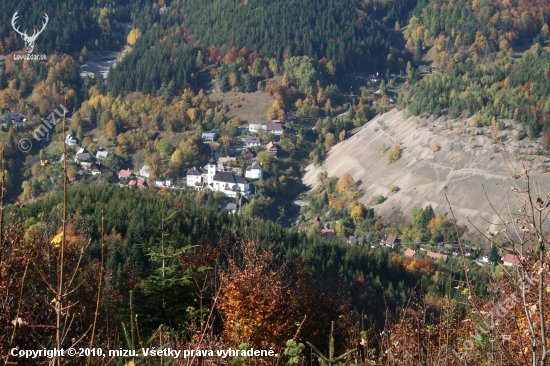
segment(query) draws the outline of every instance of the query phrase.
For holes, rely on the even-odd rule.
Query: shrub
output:
[[[385,197],[383,195],[373,196],[372,202],[375,206],[376,205],[383,203],[385,201]]]
[[[430,148],[431,148],[432,152],[436,152],[440,150],[440,145],[437,143],[433,143],[435,144],[432,144]]]
[[[401,153],[400,144],[398,143],[396,143],[390,151],[387,156],[387,160],[388,164],[394,163],[394,162],[398,161],[401,157]]]
[[[397,193],[400,189],[400,188],[394,185],[391,185],[388,190],[390,195],[393,195]]]

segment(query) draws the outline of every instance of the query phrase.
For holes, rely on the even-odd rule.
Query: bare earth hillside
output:
[[[507,196],[513,201],[511,187],[513,183],[502,156],[494,144],[490,128],[470,127],[470,120],[445,121],[443,116],[437,120],[413,117],[405,119],[403,113],[395,110],[375,118],[356,132],[352,137],[331,148],[323,166],[309,165],[302,181],[314,190],[317,184],[317,175],[325,169],[330,176],[340,176],[345,173],[351,174],[363,195],[359,201],[370,207],[373,196],[382,194],[387,198],[385,202],[374,207],[376,215],[380,215],[388,221],[401,221],[403,215],[408,218],[413,207],[424,207],[431,204],[436,212],[450,212],[445,196],[447,194],[459,224],[468,225],[468,218],[482,231],[488,228],[495,229],[487,222],[499,222],[490,206],[483,191],[482,183],[496,210],[505,213]],[[547,159],[534,155],[539,144],[526,139],[518,142],[514,132],[507,130],[499,132],[508,155],[515,160],[526,156],[535,167],[531,173],[543,192],[547,192],[550,185],[550,178],[546,171]],[[401,142],[402,158],[393,164],[387,164],[386,155],[396,142]],[[397,185],[401,190],[393,196],[388,194],[389,185]],[[441,150],[433,152],[431,147],[435,143],[439,144]],[[386,150],[384,154],[380,151],[384,143]],[[518,184],[523,184],[517,179]]]

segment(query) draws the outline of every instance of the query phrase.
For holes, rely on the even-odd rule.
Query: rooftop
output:
[[[227,183],[240,184],[245,184],[249,182],[244,178],[239,176],[237,176],[233,173],[229,172],[218,172],[213,176],[213,181],[215,181]]]
[[[410,248],[409,248],[404,252],[404,256],[409,257],[413,257],[416,253],[416,251]]]

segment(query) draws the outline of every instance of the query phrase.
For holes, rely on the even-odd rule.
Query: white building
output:
[[[257,133],[260,131],[266,131],[267,127],[266,125],[260,124],[249,124],[249,132],[253,133]]]
[[[96,154],[96,159],[103,159],[107,158],[109,153],[108,152],[108,151],[103,150],[105,151],[98,151]]]
[[[202,168],[193,167],[193,168],[188,171],[187,174],[187,186],[190,187],[195,188],[193,189],[198,190],[202,189],[204,182],[205,173]]]
[[[245,178],[238,176],[231,172],[222,172],[218,171],[218,166],[215,159],[212,157],[207,165],[203,168],[197,168],[195,167],[189,170],[187,174],[187,186],[199,190],[205,187],[214,191],[221,191],[226,195],[232,197],[236,197],[240,194],[250,194],[250,186]]]
[[[148,178],[150,178],[149,166],[147,165],[145,165],[140,169],[139,174],[139,175]]]
[[[254,162],[251,166],[247,168],[245,173],[245,177],[251,179],[261,179],[263,175],[263,168],[261,164],[257,162]]]

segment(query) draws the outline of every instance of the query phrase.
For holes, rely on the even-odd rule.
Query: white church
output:
[[[187,172],[187,186],[195,189],[196,190],[201,190],[205,187],[214,191],[221,191],[226,195],[232,197],[238,197],[239,194],[244,194],[246,195],[250,193],[250,186],[248,182],[245,178],[238,176],[231,172],[224,172],[218,171],[218,166],[213,156],[204,168],[194,167]]]

